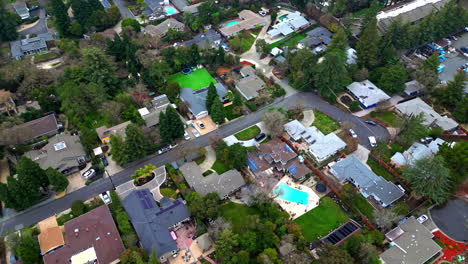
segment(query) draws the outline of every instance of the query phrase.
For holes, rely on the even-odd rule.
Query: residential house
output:
[[[16,105],[13,99],[14,99],[14,94],[6,90],[0,90],[0,114],[3,113],[7,114],[9,117],[13,111],[14,114],[17,114],[18,112],[16,108]]]
[[[306,33],[308,35],[298,43],[298,48],[311,47],[315,48],[316,47],[322,45],[327,45],[331,43],[331,39],[333,34],[327,29],[323,27],[318,27]]]
[[[361,229],[359,224],[355,221],[351,219],[349,221],[337,228],[332,231],[320,241],[324,242],[322,243],[329,243],[337,247],[341,245],[349,238],[356,234],[361,232]]]
[[[22,20],[26,20],[26,19],[30,18],[29,8],[27,6],[25,2],[22,1],[18,1],[14,3],[13,2],[12,6],[16,13],[20,16]]]
[[[69,221],[64,224],[64,245],[44,255],[43,258],[45,264],[70,263],[97,263],[104,264],[117,263],[121,254],[123,253],[125,249],[122,241],[110,211],[107,205],[102,205],[88,212]]]
[[[282,20],[276,24],[271,27],[273,28],[266,33],[272,38],[275,38],[281,36],[286,36],[294,32],[296,32],[302,30],[306,28],[311,24],[306,18],[302,16],[300,12],[296,11],[297,12],[287,14],[287,17],[286,17]]]
[[[168,106],[170,105],[170,101],[169,100],[165,94],[153,98],[151,102],[153,106],[149,109],[145,107],[138,110],[139,114],[145,122],[147,128],[155,126],[160,123],[159,122],[159,117],[161,112],[165,111]]]
[[[260,26],[265,26],[267,23],[267,19],[249,10],[242,10],[239,14],[240,21],[238,23],[228,26],[222,26],[219,31],[220,31],[223,36],[227,37],[231,37],[235,35],[244,30],[254,29],[255,27]]]
[[[380,258],[383,264],[399,264],[403,263],[420,264],[426,263],[430,259],[443,250],[433,239],[434,236],[427,227],[417,221],[414,216],[412,216],[385,235],[387,239],[391,241],[392,246],[381,254],[380,253]]]
[[[335,176],[338,181],[342,184],[348,181],[358,188],[361,194],[366,198],[372,198],[378,202],[384,207],[388,206],[399,199],[404,195],[404,191],[393,183],[386,180],[382,177],[375,174],[371,169],[361,162],[358,158],[353,155],[349,155],[344,159],[339,161],[330,167],[331,174]]]
[[[189,47],[193,45],[197,45],[199,48],[204,50],[216,48],[220,45],[222,40],[221,36],[218,32],[213,29],[210,29],[205,32],[196,35],[190,40],[182,42],[182,44],[181,45],[185,47]]]
[[[71,135],[66,133],[62,133],[50,138],[45,146],[40,149],[27,152],[24,155],[39,164],[42,169],[53,168],[65,174],[70,174],[83,168],[86,164],[86,153],[81,143],[78,135]]]
[[[202,2],[200,2],[198,3],[186,6],[182,9],[183,14],[184,13],[186,12],[194,14],[198,14],[198,7],[204,3]]]
[[[199,194],[203,196],[207,195],[208,193],[215,192],[218,194],[221,199],[227,199],[229,195],[230,195],[246,184],[240,172],[234,169],[227,171],[220,175],[218,173],[214,172],[206,176],[203,175],[203,172],[199,166],[194,162],[190,162],[182,165],[180,169],[184,176],[188,184]]]
[[[39,222],[38,221],[38,226],[39,232],[38,239],[41,251],[41,255],[43,256],[52,251],[63,246],[65,243],[62,231],[58,224],[55,215],[45,219]]]
[[[414,99],[397,104],[395,107],[396,112],[401,115],[407,117],[422,115],[424,119],[423,125],[432,127],[436,126],[440,127],[445,130],[448,131],[455,129],[458,125],[458,123],[452,119],[446,116],[442,116],[435,111],[432,107],[427,104],[421,99],[419,97]]]
[[[403,23],[408,23],[415,24],[419,22],[419,21],[433,12],[439,11],[450,0],[415,0],[407,2],[401,2],[386,8],[380,11],[376,16],[378,29],[382,32],[385,32],[388,28],[390,24],[395,21],[399,21]]]
[[[11,57],[17,60],[21,60],[27,56],[46,52],[50,49],[48,44],[55,39],[51,33],[44,33],[39,35],[35,37],[18,40],[10,42]]]
[[[266,86],[264,82],[261,78],[257,76],[255,70],[250,66],[246,66],[241,69],[240,72],[243,78],[238,81],[235,86],[235,87],[246,100],[251,100],[258,96],[259,92],[265,88]]]
[[[319,130],[315,126],[306,128],[304,125],[297,120],[293,120],[284,125],[285,130],[290,137],[295,141],[301,141],[305,142],[308,146],[309,152],[318,163],[320,163],[328,159],[334,155],[339,151],[344,149],[346,147],[346,143],[342,140],[333,132],[325,135]]]
[[[185,25],[175,19],[171,18],[169,18],[157,25],[149,25],[144,28],[144,32],[147,34],[151,35],[152,37],[156,37],[160,38],[164,37],[170,28],[179,31],[184,31],[185,29]]]
[[[354,82],[347,86],[348,91],[354,96],[365,109],[371,108],[376,106],[379,102],[384,101],[390,99],[388,95],[368,80],[360,82]]]
[[[129,121],[125,122],[112,127],[108,128],[105,126],[103,126],[96,128],[96,132],[102,144],[105,144],[110,142],[110,136],[113,135],[118,135],[122,137],[123,138],[125,138],[125,131],[127,127],[127,126],[132,123]]]
[[[422,84],[415,80],[411,80],[413,81],[406,82],[405,85],[404,93],[409,96],[415,95],[419,93],[424,90],[424,86]]]
[[[39,138],[52,136],[58,133],[59,129],[61,128],[61,124],[57,122],[55,114],[51,114],[19,125],[18,125],[0,132],[0,142],[3,142],[3,144],[14,144],[27,143]]]
[[[170,2],[179,10],[184,10],[188,5],[189,7],[189,4],[187,0],[171,0]]]
[[[190,220],[190,214],[185,201],[180,198],[173,201],[166,197],[160,200],[159,205],[155,202],[151,193],[148,189],[143,189],[134,191],[124,198],[122,202],[124,207],[128,214],[140,241],[140,245],[150,254],[155,246],[157,255],[163,263],[170,256],[177,253],[179,249],[175,240],[171,234],[173,231],[182,227],[182,223]]]
[[[204,117],[208,115],[208,111],[206,107],[206,97],[208,92],[208,88],[205,88],[195,91],[190,88],[182,88],[180,91],[180,99],[187,104],[188,108],[192,115],[195,119],[199,119]],[[227,96],[227,89],[224,85],[220,83],[213,84],[217,91],[217,93],[221,101],[223,102],[227,99],[226,94]]]
[[[439,148],[445,141],[439,138],[437,138],[429,143],[427,146],[423,144],[415,142],[412,146],[402,153],[397,151],[391,158],[390,164],[396,167],[400,167],[414,164],[415,161],[428,157],[432,157],[434,155],[438,152]]]
[[[296,180],[304,180],[312,171],[302,162],[304,161],[303,157],[299,156],[285,143],[276,138],[266,143],[260,144],[258,152],[250,152],[247,156],[247,162],[248,168],[255,174],[265,173],[272,174],[274,168],[278,171],[288,173]]]

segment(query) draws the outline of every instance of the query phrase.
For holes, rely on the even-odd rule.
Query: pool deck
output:
[[[293,220],[299,217],[309,211],[313,209],[319,205],[319,196],[310,188],[304,185],[300,184],[294,182],[293,179],[288,176],[284,176],[273,189],[279,184],[283,183],[288,185],[293,188],[309,194],[308,205],[298,204],[300,203],[289,202],[282,199],[278,197],[274,198],[275,202],[279,204],[283,210],[289,213]]]

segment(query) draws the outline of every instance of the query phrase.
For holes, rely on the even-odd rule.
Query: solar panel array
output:
[[[258,167],[256,163],[253,159],[249,158],[247,160],[247,164],[252,171],[255,172],[258,170]]]
[[[348,222],[327,236],[324,240],[325,243],[331,243],[334,245],[344,239],[359,228],[357,225],[352,222]]]
[[[292,174],[296,174],[297,172],[297,166],[298,165],[295,164],[291,165],[288,169],[288,171]]]
[[[140,202],[144,209],[148,209],[153,208],[154,205],[151,199],[152,199],[152,197],[148,197],[147,192],[143,190],[138,190],[137,193],[138,198],[139,196]]]
[[[287,145],[285,145],[285,150],[292,153],[295,152]]]
[[[176,207],[180,205],[181,204],[180,200],[175,200],[171,205],[171,206],[163,208],[158,212],[157,211],[156,216],[158,216],[166,212],[167,211],[171,210]]]

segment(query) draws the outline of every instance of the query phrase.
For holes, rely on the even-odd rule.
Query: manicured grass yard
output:
[[[376,112],[375,115],[376,118],[380,119],[388,124],[393,127],[399,127],[402,125],[402,121],[403,121],[397,114],[391,111],[385,111],[383,112]]]
[[[314,241],[328,234],[332,230],[338,227],[342,224],[348,220],[348,216],[342,211],[339,205],[335,203],[330,197],[325,197],[320,200],[319,206],[315,208],[298,218],[294,220],[302,229],[302,232],[305,238],[309,241]]]
[[[160,191],[163,196],[167,197],[171,197],[175,194],[175,190],[168,188],[161,188]]]
[[[315,119],[313,123],[312,122],[312,126],[316,126],[321,132],[325,134],[329,134],[331,132],[335,131],[340,128],[339,124],[333,119],[320,111],[314,110]]]
[[[211,83],[217,83],[215,79],[211,76],[205,68],[201,68],[203,69],[198,69],[189,74],[178,73],[169,77],[168,80],[170,82],[177,82],[180,86],[182,88],[190,88],[193,90],[197,90],[208,87]]]
[[[252,215],[259,215],[258,211],[255,209],[242,204],[232,203],[234,202],[228,202],[220,207],[220,215],[232,224],[232,228],[235,233],[242,233],[244,230],[246,225],[249,220],[247,216]]]
[[[60,57],[60,55],[56,53],[52,52],[47,52],[49,53],[45,53],[34,55],[34,59],[36,63],[51,60]]]
[[[373,160],[369,158],[367,162],[367,165],[369,165],[374,173],[385,178],[387,180],[392,182],[395,181],[394,177],[383,167],[380,164]]]
[[[235,134],[234,136],[239,140],[248,140],[252,139],[256,136],[261,132],[260,128],[256,125],[242,131]]]
[[[210,168],[214,170],[219,174],[221,174],[229,170],[229,169],[224,163],[219,160],[216,160],[212,167]]]
[[[347,199],[350,204],[356,208],[370,220],[374,219],[373,218],[374,207],[368,202],[366,198],[356,191],[352,185],[351,184],[347,184],[345,185],[344,185],[341,191],[343,198],[348,197]]]

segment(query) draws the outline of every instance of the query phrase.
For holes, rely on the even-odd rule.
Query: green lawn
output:
[[[207,156],[203,156],[202,158],[195,160],[196,164],[199,165],[205,161],[206,157]]]
[[[45,53],[34,55],[34,59],[36,63],[41,62],[42,62],[54,59],[60,57],[60,55],[56,53],[52,52],[47,52],[49,53]]]
[[[356,191],[352,185],[351,184],[347,184],[345,185],[344,185],[341,191],[343,195],[343,197],[349,197],[349,198],[348,202],[353,206],[356,208],[370,220],[374,219],[373,218],[374,207],[368,202],[366,198]],[[346,191],[346,195],[344,194]]]
[[[203,69],[198,69],[189,74],[178,73],[171,76],[168,79],[169,82],[177,82],[180,86],[182,88],[190,88],[194,90],[197,90],[208,87],[211,83],[217,83],[215,79],[211,76],[205,68],[201,68]]]
[[[304,33],[297,35],[293,37],[287,41],[283,43],[281,43],[280,47],[284,47],[295,46],[293,47],[297,46],[298,43],[305,38],[306,38],[307,35],[304,31]]]
[[[210,168],[214,170],[219,174],[221,174],[229,170],[229,168],[223,163],[219,160],[216,160],[212,167]]]
[[[388,124],[393,127],[400,127],[402,124],[403,120],[395,113],[391,111],[386,111],[382,112],[375,112],[375,117],[379,119],[380,119]]]
[[[174,193],[175,195],[175,190],[174,190],[170,188],[161,188],[160,191],[163,196],[168,197],[173,197]]]
[[[320,200],[319,206],[313,209],[305,214],[294,220],[302,229],[302,232],[305,238],[309,241],[315,241],[320,238],[328,234],[332,230],[338,227],[344,223],[348,220],[348,216],[341,210],[340,206],[333,201],[333,199],[325,197]]]
[[[336,130],[340,128],[340,125],[333,119],[320,111],[314,110],[315,119],[313,123],[312,122],[312,126],[316,126],[322,133],[327,134]]]
[[[357,18],[362,17],[368,13],[372,11],[371,10],[370,8],[365,8],[360,10],[359,10],[353,13],[352,16],[352,17]],[[386,6],[380,3],[378,5],[378,10],[380,10],[384,8]]]
[[[260,128],[256,125],[239,132],[234,135],[238,140],[248,140],[252,139],[256,136],[261,132]]]
[[[253,215],[258,215],[258,211],[255,209],[242,204],[232,203],[234,202],[228,202],[220,207],[220,215],[232,224],[232,228],[235,233],[242,233],[244,230],[244,225],[245,227],[250,219],[246,216]]]
[[[234,114],[233,112],[234,106],[232,103],[231,105],[224,107],[224,111],[225,115],[228,120],[232,120],[238,117],[242,116],[242,114]]]
[[[387,180],[392,182],[395,181],[394,177],[383,167],[378,163],[372,159],[370,157],[367,162],[367,165],[369,165],[374,173],[380,176],[381,176]]]

